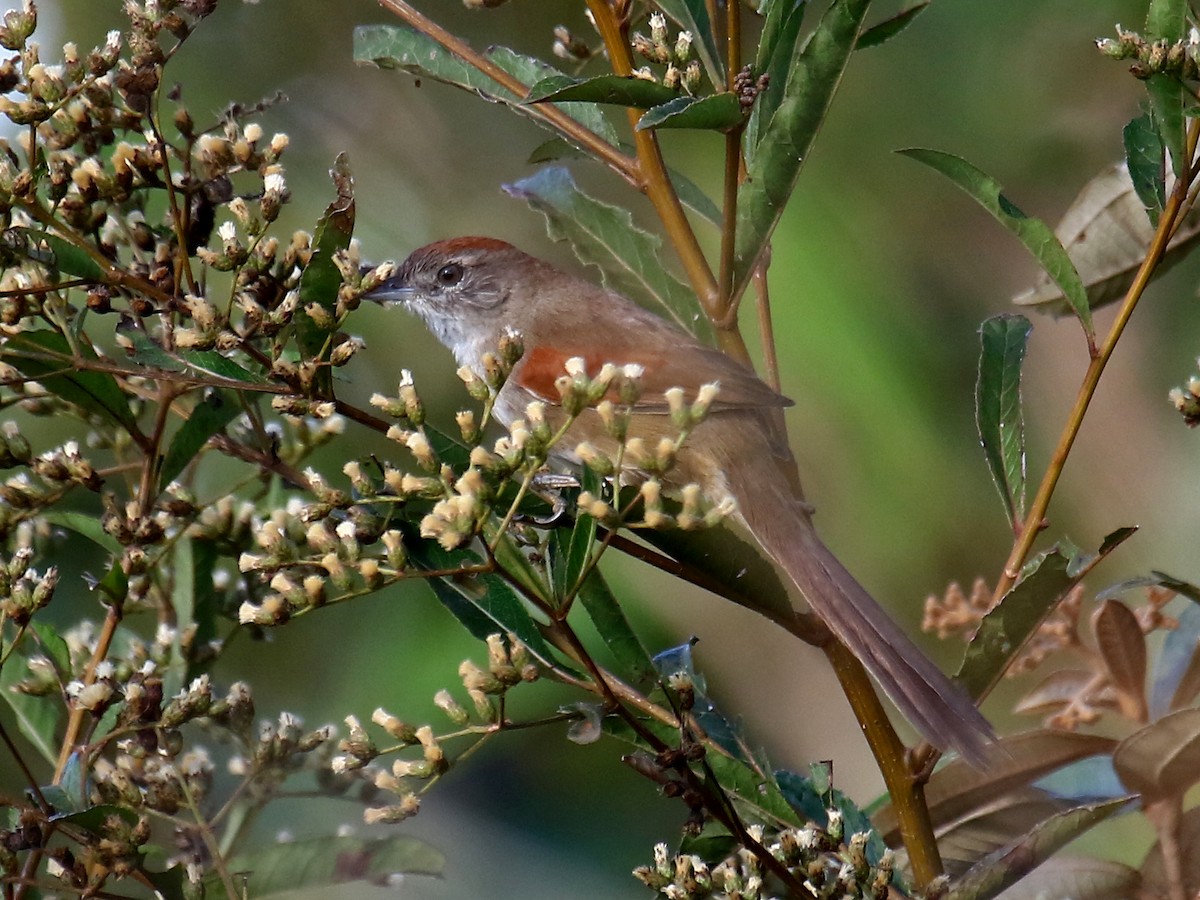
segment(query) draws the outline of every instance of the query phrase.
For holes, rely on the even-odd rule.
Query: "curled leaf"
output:
[[[1105,170],[1087,183],[1072,203],[1054,231],[1077,270],[1086,290],[1088,301],[1093,309],[1119,300],[1130,286],[1149,248],[1154,233],[1125,162]],[[1031,288],[1013,297],[1012,302],[1018,305],[1035,307],[1056,316],[1068,314],[1070,310],[1061,290],[1045,273],[1041,273]],[[1169,243],[1156,271],[1159,275],[1184,258],[1200,235],[1200,219],[1193,215],[1184,220]]]
[[[1145,727],[1122,741],[1113,753],[1113,765],[1123,784],[1131,790],[1151,800],[1170,796],[1181,797],[1185,791],[1200,780],[1200,709],[1192,708],[1172,713]]]

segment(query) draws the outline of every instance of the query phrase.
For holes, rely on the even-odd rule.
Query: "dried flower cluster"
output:
[[[459,669],[459,675],[471,704],[470,708],[461,704],[449,690],[440,690],[433,700],[454,727],[450,734],[436,735],[431,725],[414,726],[381,708],[372,713],[372,723],[397,743],[381,749],[355,715],[346,718],[347,736],[338,743],[339,754],[331,759],[331,771],[338,776],[349,774],[392,796],[386,805],[368,807],[364,812],[365,824],[396,823],[415,815],[420,807],[420,794],[452,765],[443,744],[458,738],[472,738],[476,742],[500,731],[508,724],[504,715],[504,703],[509,691],[518,684],[536,681],[541,674],[526,648],[514,635],[493,634],[487,638],[488,664],[486,670],[471,660],[464,660]],[[379,761],[383,755],[397,755],[389,766],[380,766]],[[419,750],[419,756],[413,759],[413,754],[399,755],[410,750]]]
[[[830,809],[828,828],[783,829],[768,837],[762,826],[750,826],[751,838],[765,846],[771,857],[786,868],[813,898],[880,898],[888,898],[896,863],[889,850],[874,864],[867,859],[868,834],[860,833],[844,836],[842,815],[837,809]],[[634,875],[658,894],[673,900],[765,900],[781,896],[761,858],[744,848],[712,867],[696,854],[671,854],[664,843],[654,847],[654,864],[634,869]]]

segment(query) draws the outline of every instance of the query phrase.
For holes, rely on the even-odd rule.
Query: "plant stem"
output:
[[[724,179],[723,192],[723,215],[720,256],[719,279],[721,316],[719,322],[713,322],[719,327],[736,328],[735,305],[732,298],[738,192],[742,168],[742,152],[741,147],[744,127],[740,125],[727,132],[725,139]],[[741,68],[741,41],[740,2],[727,2],[726,10],[726,91],[734,92],[738,74]]]
[[[94,652],[86,667],[83,679],[84,687],[89,686],[95,682],[97,666],[105,659],[110,648],[118,625],[122,618],[122,612],[118,600],[111,600]],[[89,711],[77,703],[72,709],[62,742],[53,780],[54,785],[61,783],[69,760],[82,731],[84,718]]]
[[[923,783],[913,776],[907,761],[906,748],[896,733],[862,663],[840,641],[832,640],[822,648],[829,660],[876,760],[895,808],[902,840],[908,853],[916,888],[922,889],[943,871],[932,822],[925,799]]]
[[[1089,364],[1073,406],[1035,497],[994,591],[993,602],[998,602],[1014,585],[1040,531],[1052,496],[1104,370],[1114,351],[1119,340],[1165,251],[1181,208],[1187,196],[1187,189],[1193,174],[1190,166],[1178,181],[1161,214],[1156,232],[1105,340]],[[1200,120],[1192,120],[1189,127],[1188,146],[1193,149],[1200,132]]]
[[[669,178],[656,136],[651,130],[637,130],[639,111],[631,109],[627,111],[634,138],[643,185],[641,189],[652,203],[667,235],[679,257],[690,284],[707,316],[715,322],[722,318],[721,293],[714,275]],[[616,75],[629,76],[633,71],[633,63],[623,23],[619,20],[606,0],[586,0],[604,41],[613,71]],[[735,327],[717,330],[721,350],[747,364],[751,360],[745,343]]]

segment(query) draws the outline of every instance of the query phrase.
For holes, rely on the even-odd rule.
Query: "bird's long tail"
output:
[[[991,727],[962,688],[952,682],[900,629],[818,538],[807,513],[796,500],[782,491],[739,491],[737,484],[731,485],[739,499],[752,496],[757,502],[740,504],[739,514],[767,552],[783,569],[816,614],[848,648],[861,661],[912,725],[936,748],[957,751],[970,763],[981,764],[984,749],[994,737]]]

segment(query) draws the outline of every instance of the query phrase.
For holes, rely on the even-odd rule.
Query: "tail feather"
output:
[[[971,764],[983,764],[985,747],[995,738],[991,727],[962,688],[951,681],[907,636],[817,537],[806,512],[790,497],[776,495],[773,502],[763,503],[762,490],[750,492],[757,502],[743,505],[739,513],[767,552],[781,566],[813,610],[865,666],[903,714],[927,741],[942,750],[955,749]]]

